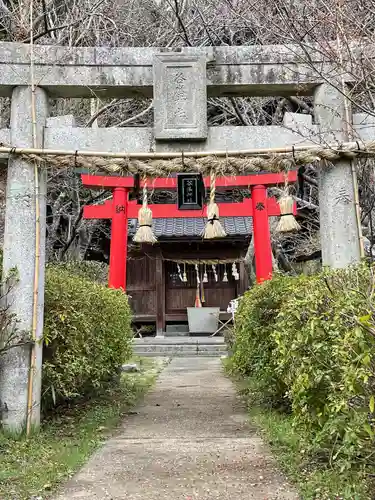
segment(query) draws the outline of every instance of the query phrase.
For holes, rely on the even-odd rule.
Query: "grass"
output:
[[[316,457],[309,455],[305,449],[303,437],[293,425],[288,415],[266,407],[261,402],[256,392],[257,381],[248,380],[236,381],[240,393],[247,402],[250,420],[256,424],[265,441],[269,443],[272,451],[280,467],[297,487],[302,500],[370,500],[374,498],[370,493],[369,483],[360,471],[342,472],[336,468],[331,468]]]
[[[68,478],[84,464],[91,455],[114,431],[121,420],[142,397],[151,386],[156,378],[160,365],[156,366],[151,359],[133,359],[140,365],[141,371],[137,373],[122,374],[120,386],[108,390],[99,398],[61,410],[51,418],[43,422],[41,430],[29,439],[23,436],[16,439],[0,433],[0,499],[5,500],[29,500],[33,495],[45,499],[55,489],[57,485]]]

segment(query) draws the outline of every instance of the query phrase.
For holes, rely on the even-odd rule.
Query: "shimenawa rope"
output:
[[[340,146],[334,145],[326,147],[318,146],[309,147],[301,146],[296,146],[293,152],[279,152],[277,148],[273,150],[255,150],[231,152],[233,156],[221,156],[221,152],[211,153],[203,153],[199,152],[192,154],[185,153],[184,159],[176,153],[170,153],[170,159],[159,158],[156,153],[145,154],[142,159],[134,158],[135,154],[94,152],[82,151],[77,153],[33,148],[22,148],[0,147],[0,153],[18,154],[26,159],[40,161],[45,165],[64,169],[73,167],[110,174],[131,175],[138,173],[147,177],[163,177],[182,172],[197,172],[208,176],[213,169],[217,177],[222,176],[232,176],[261,171],[276,172],[288,171],[293,168],[327,160],[320,164],[320,168],[328,168],[330,162],[334,162],[343,158],[352,159],[362,156],[375,156],[375,141],[369,141],[363,144],[363,149],[359,148],[356,142],[346,143]],[[280,148],[285,151],[289,148]]]

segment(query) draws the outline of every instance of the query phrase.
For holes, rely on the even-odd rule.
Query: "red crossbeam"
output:
[[[284,184],[285,180],[285,173],[266,173],[264,174],[258,174],[242,176],[228,177],[218,177],[216,180],[216,187],[225,187],[229,188],[240,187],[248,187],[256,185],[273,185]],[[109,176],[82,174],[81,178],[84,186],[95,188],[111,188],[118,187],[133,188],[134,184],[133,177]],[[150,179],[148,182],[150,189],[177,189],[177,177],[162,178]],[[297,171],[288,171],[288,181],[292,183],[297,181]],[[205,176],[204,183],[206,187],[210,187],[210,178]],[[141,186],[144,184],[141,181]]]
[[[177,205],[167,204],[152,204],[148,206],[152,211],[153,218],[201,218],[206,216],[206,206],[201,210],[178,210]],[[238,216],[253,217],[253,209],[251,200],[250,198],[238,203],[218,203],[220,216],[224,217],[233,216]],[[108,199],[104,204],[98,205],[89,205],[84,207],[84,219],[111,219],[113,215],[113,201]],[[280,211],[279,206],[275,198],[268,198],[267,201],[268,216],[276,216],[280,215]],[[137,218],[140,207],[134,200],[128,203],[128,209],[127,218]],[[294,207],[294,213],[296,213],[296,207]]]

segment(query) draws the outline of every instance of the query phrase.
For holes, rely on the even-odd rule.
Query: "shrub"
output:
[[[53,264],[54,268],[62,268],[65,270],[69,271],[73,274],[83,277],[101,284],[106,285],[108,281],[108,276],[109,268],[108,264],[102,262],[94,261],[68,261],[63,263],[62,262]]]
[[[72,399],[85,397],[100,389],[117,374],[119,366],[131,355],[131,314],[126,295],[120,291],[109,289],[83,276],[81,272],[73,275],[71,265],[65,267],[61,264],[47,267],[46,278],[44,334],[45,340],[43,377],[44,397],[43,395],[44,408],[48,408],[53,404]]]
[[[375,318],[373,311],[373,270],[364,264],[355,268],[336,271],[325,271],[316,276],[278,277],[251,290],[245,295],[236,318],[234,352],[231,365],[233,370],[241,374],[252,375],[267,398],[272,397],[274,404],[280,404],[281,399],[289,401],[294,425],[299,426],[303,430],[311,450],[322,452],[331,462],[339,461],[342,468],[350,467],[360,460],[366,463],[374,445],[374,426]]]
[[[275,405],[282,404],[286,388],[281,378],[277,377],[274,353],[276,346],[273,334],[276,319],[280,311],[284,297],[290,284],[290,278],[275,275],[274,280],[265,282],[260,286],[256,286],[246,292],[240,302],[235,318],[235,336],[232,348],[233,354],[230,363],[230,369],[244,376],[253,376],[257,382],[259,390],[263,395],[263,400]]]
[[[374,366],[374,337],[368,334],[361,326],[360,319],[369,315],[371,310],[371,299],[361,290],[367,290],[372,280],[368,266],[364,265],[357,268],[324,273],[318,277],[312,278],[306,286],[295,289],[293,295],[286,300],[279,314],[274,334],[277,345],[276,353],[278,374],[287,385],[289,397],[292,403],[295,423],[302,426],[312,438],[312,446],[325,452],[333,460],[339,459],[345,468],[358,459],[365,458],[366,448],[369,452],[373,444],[374,433],[373,422],[369,418],[369,411],[374,409],[372,402]]]

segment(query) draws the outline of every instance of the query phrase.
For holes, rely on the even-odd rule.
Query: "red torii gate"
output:
[[[253,218],[253,231],[255,258],[256,275],[258,283],[271,278],[272,274],[272,252],[268,217],[280,215],[280,210],[276,198],[267,198],[267,186],[285,184],[285,173],[273,173],[231,177],[224,177],[216,179],[216,187],[234,188],[235,187],[250,188],[251,198],[238,203],[219,203],[220,216],[244,216]],[[83,174],[81,178],[84,186],[94,188],[104,188],[111,189],[113,193],[113,198],[100,205],[89,205],[84,207],[83,217],[87,219],[112,219],[110,251],[109,278],[109,287],[126,290],[126,272],[128,225],[128,218],[137,218],[140,205],[135,201],[129,201],[129,192],[134,188],[134,181],[132,177],[102,176]],[[206,206],[201,210],[179,210],[176,205],[168,204],[156,204],[148,206],[152,209],[153,218],[202,218],[206,213]],[[177,189],[177,178],[156,178],[148,185],[155,189]],[[297,171],[290,171],[287,177],[289,183],[297,181]],[[203,182],[206,187],[210,187],[210,178],[206,177]]]

